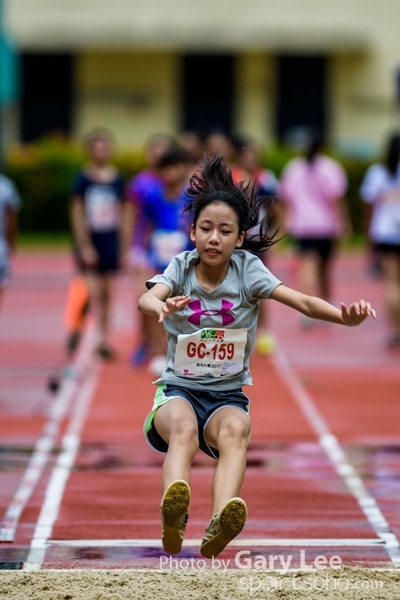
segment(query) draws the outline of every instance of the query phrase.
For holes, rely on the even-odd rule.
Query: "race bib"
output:
[[[243,370],[244,357],[247,338],[247,329],[222,329],[204,328],[192,334],[182,334],[178,336],[175,356],[174,371],[177,375],[190,377],[209,376],[217,377],[236,374]]]
[[[86,210],[88,223],[91,230],[97,232],[114,230],[118,228],[120,215],[119,208],[119,202],[112,188],[102,185],[94,185],[86,192]]]
[[[188,237],[184,232],[178,231],[174,231],[156,230],[151,237],[151,248],[157,263],[163,265],[169,264],[173,257],[182,252],[187,248],[188,242]]]

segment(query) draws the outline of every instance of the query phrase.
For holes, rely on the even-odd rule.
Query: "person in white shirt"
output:
[[[388,334],[387,346],[391,349],[400,347],[400,134],[396,133],[391,136],[388,143],[385,160],[381,163],[376,163],[370,166],[366,173],[360,189],[360,195],[363,201],[371,207],[368,235],[371,241],[379,255],[383,281],[384,302],[386,311]]]

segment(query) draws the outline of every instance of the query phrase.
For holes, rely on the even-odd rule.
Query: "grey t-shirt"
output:
[[[164,321],[168,344],[167,361],[166,368],[160,378],[154,383],[176,385],[193,389],[227,390],[253,384],[249,368],[249,357],[254,346],[260,299],[268,298],[274,289],[281,283],[264,265],[258,257],[244,250],[234,250],[226,278],[216,290],[210,292],[201,287],[196,278],[195,267],[199,260],[197,249],[176,255],[164,272],[147,281],[146,285],[149,289],[157,283],[164,283],[170,290],[170,297],[185,295],[191,297],[191,302],[181,310],[167,317]]]

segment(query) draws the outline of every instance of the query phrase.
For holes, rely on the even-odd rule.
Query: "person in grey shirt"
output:
[[[0,308],[5,289],[10,279],[11,269],[11,257],[15,251],[17,231],[17,213],[21,203],[19,195],[12,181],[0,173]]]
[[[266,251],[275,241],[277,235],[269,230],[264,198],[257,198],[253,188],[234,183],[231,170],[223,162],[222,156],[206,157],[203,170],[192,176],[187,192],[188,198],[186,209],[192,220],[191,237],[196,249],[175,256],[164,272],[147,281],[148,290],[139,298],[138,309],[147,314],[156,316],[164,324],[168,342],[167,366],[159,379],[153,407],[144,424],[145,438],[154,449],[166,453],[162,475],[163,496],[161,501],[162,537],[164,550],[170,554],[180,553],[190,502],[190,474],[193,458],[199,449],[218,460],[212,484],[213,513],[201,545],[201,554],[208,559],[217,556],[242,529],[246,521],[247,509],[245,501],[238,496],[245,475],[247,447],[250,435],[249,400],[241,388],[252,383],[248,360],[253,349],[260,301],[264,298],[272,299],[288,306],[309,317],[349,326],[359,325],[368,317],[377,317],[370,304],[364,300],[337,308],[324,300],[306,295],[284,286],[252,252]],[[260,229],[255,236],[251,231],[256,223]],[[261,206],[265,216],[261,218]]]

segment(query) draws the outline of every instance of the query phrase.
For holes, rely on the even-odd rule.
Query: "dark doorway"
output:
[[[73,85],[72,81],[73,57],[69,54],[35,54],[27,53],[22,56],[22,64],[21,135],[22,140],[28,142],[44,136],[53,134],[68,135],[71,130]]]
[[[325,56],[294,56],[286,55],[278,57],[278,75],[277,98],[277,129],[276,134],[280,141],[289,142],[300,136],[305,135],[309,132],[318,132],[324,135],[326,131],[326,97],[327,91],[326,86],[327,61]]]
[[[195,130],[205,134],[212,130],[222,130],[229,133],[232,129],[234,76],[234,59],[233,55],[191,54],[183,57],[183,109],[182,130]]]

